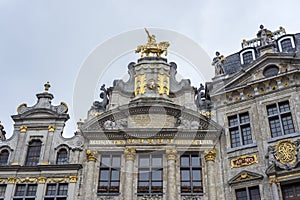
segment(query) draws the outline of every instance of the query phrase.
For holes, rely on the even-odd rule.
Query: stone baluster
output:
[[[125,156],[125,182],[123,190],[123,199],[126,200],[132,200],[133,198],[133,181],[134,167],[134,163],[136,152],[137,151],[133,148],[125,148],[124,152]]]
[[[169,148],[171,149],[166,149],[167,161],[167,178],[168,176],[167,185],[167,199],[170,200],[175,200],[177,199],[177,195],[176,186],[177,188],[176,179],[176,164],[177,150],[174,148]]]
[[[215,177],[216,173],[215,175],[214,163],[216,156],[216,151],[215,149],[211,149],[213,150],[205,151],[205,158],[207,169],[207,175],[208,189],[207,187],[208,199],[211,200],[216,200],[216,194]]]

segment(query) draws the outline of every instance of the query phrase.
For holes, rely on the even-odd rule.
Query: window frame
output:
[[[253,48],[248,48],[250,49],[246,49],[241,52],[240,53],[240,60],[242,65],[246,64],[250,64],[250,63],[255,60],[256,60],[255,51]],[[248,53],[249,52],[253,53],[252,54],[252,61],[251,62],[249,62],[245,63],[244,58],[244,54]]]
[[[66,200],[68,196],[68,192],[69,188],[68,183],[48,183],[46,187],[45,196],[44,195],[44,200],[63,200],[63,198],[65,198],[64,200]],[[49,195],[47,194],[49,186],[55,186],[55,190],[51,190],[55,192],[55,194],[49,194]],[[59,195],[60,191],[60,186],[66,186],[67,190],[66,189],[66,194],[61,195],[60,193]]]
[[[253,138],[252,130],[251,125],[251,121],[250,116],[248,111],[244,112],[243,112],[227,116],[228,124],[228,129],[230,141],[230,147],[232,148],[236,148],[241,147],[246,145],[250,145],[254,143]],[[233,131],[237,131],[235,132],[238,133],[238,137],[235,137],[239,139],[239,145],[234,145],[233,144]],[[248,121],[246,122],[241,122],[241,116],[246,114],[248,117]],[[230,118],[235,118],[237,122],[233,125],[230,124]],[[250,128],[244,132],[243,133],[244,128]],[[249,139],[249,135],[251,136],[250,142],[248,142]],[[250,134],[248,134],[247,134],[249,130]],[[236,142],[234,143],[234,144],[238,143]],[[246,140],[247,142],[245,142]]]
[[[292,46],[293,49],[297,48],[296,47],[294,37],[291,35],[287,35],[289,36],[285,36],[279,39],[277,42],[279,50],[279,52],[284,52],[282,48],[282,41],[287,40],[285,39],[290,39]]]
[[[199,154],[198,154],[194,152],[186,152],[180,156],[180,188],[181,194],[186,194],[199,195],[203,194],[203,171],[202,160]],[[182,171],[188,171],[189,173],[189,179],[183,181],[182,176]],[[193,176],[193,172],[197,170],[199,170],[200,174],[200,178],[199,180],[195,180]],[[199,165],[197,166],[193,166],[192,160],[193,157],[197,157],[199,160]],[[188,165],[182,165],[182,158],[184,157],[188,157],[189,161]],[[187,192],[183,191],[183,186],[184,188],[183,182],[189,182],[189,186],[186,187]],[[199,192],[195,191],[195,188],[198,186],[195,186],[194,182],[199,182],[200,184],[199,188]]]
[[[38,186],[37,184],[16,184],[15,191],[14,193],[13,200],[28,200],[35,199],[36,197],[37,190]],[[28,195],[28,193],[30,188],[30,186],[35,186],[35,195],[33,196]],[[22,187],[20,186],[25,186],[24,191],[23,190],[24,194],[22,195],[17,195],[18,191],[18,187]]]
[[[271,138],[275,138],[287,135],[292,134],[296,132],[294,123],[292,113],[290,106],[290,102],[288,100],[284,100],[286,101],[275,102],[271,104],[266,105],[266,110],[268,121],[270,133]],[[286,133],[286,128],[285,130],[282,118],[284,117],[290,117],[290,121],[288,122],[291,122],[293,131],[291,133],[289,128],[289,133]],[[278,129],[280,126],[280,133],[281,133],[280,135],[278,131],[276,132],[272,132],[273,129],[271,125],[271,120],[276,121],[274,120],[278,119],[278,122],[276,122],[276,127],[274,128]],[[287,103],[289,109],[290,110],[281,112],[280,109],[280,104],[285,104],[283,103]],[[269,114],[269,109],[272,107],[276,107],[276,112],[278,113],[273,114]],[[279,125],[278,127],[278,123],[279,121]],[[288,125],[289,127],[289,124]]]
[[[4,200],[5,199],[5,195],[7,186],[7,184],[0,184],[0,200]]]
[[[252,195],[250,191],[250,189],[257,189],[258,191],[259,196],[259,200],[261,200],[260,188],[259,185],[255,185],[253,186],[249,186],[241,188],[236,188],[234,191],[235,195],[235,199],[238,200],[239,200],[237,195],[237,191],[240,190],[245,190],[246,194],[246,199],[249,200],[256,200],[258,199],[253,199],[251,195]]]
[[[26,155],[25,166],[37,166],[39,163],[43,144],[41,140],[31,140],[28,144],[27,151]],[[33,145],[35,142],[40,144],[38,145]],[[38,150],[35,148],[39,147],[39,149]],[[32,148],[33,150],[30,149]],[[30,161],[31,160],[33,161]]]
[[[10,151],[8,149],[4,148],[5,149],[0,149],[0,166],[7,166],[9,162],[8,163],[10,155]],[[5,151],[7,152],[6,162],[3,162],[2,163],[2,159],[4,161],[3,156],[2,158],[3,154],[4,150]]]
[[[297,200],[299,197],[300,196],[296,197],[298,196],[291,197],[287,199],[285,197],[284,193],[284,189],[288,187],[291,189],[292,189],[293,194],[296,194],[297,196],[296,187],[297,186],[299,186],[300,188],[300,182],[295,182],[293,183],[292,183],[281,185],[281,189],[282,197],[284,200]]]
[[[101,157],[101,159],[99,169],[99,174],[97,191],[97,195],[110,194],[118,194],[120,193],[121,167],[122,158],[121,154],[115,153],[111,153],[113,154],[103,154]],[[107,181],[101,177],[101,173],[103,170],[108,171],[108,176]],[[112,175],[113,171],[117,171],[118,173],[118,179],[114,180],[112,179]],[[101,181],[102,183],[107,182],[106,191],[101,191],[101,185]],[[118,165],[113,165],[113,159],[114,157],[118,157],[120,161],[119,161]],[[109,166],[103,164],[103,158],[109,158]],[[116,183],[119,185],[117,186],[111,185],[113,184],[111,183]]]
[[[138,196],[145,195],[162,195],[163,193],[163,177],[164,173],[163,168],[163,161],[164,159],[163,154],[154,153],[150,153],[142,154],[144,153],[140,154],[139,153],[138,162],[138,169],[137,188],[137,194]],[[149,161],[149,165],[147,166],[141,166],[141,159],[146,157]],[[141,171],[146,171],[144,172],[148,174],[148,179],[146,180],[142,180],[141,177]],[[154,158],[158,158],[162,161],[160,167],[159,165],[155,166],[154,163]],[[154,172],[158,172],[162,175],[160,175],[160,179],[154,180],[153,176]],[[140,186],[141,183],[147,183],[148,186]],[[158,183],[162,186],[154,186],[153,183]],[[144,187],[145,189],[141,188]],[[148,187],[148,189],[145,188]]]
[[[56,164],[58,165],[62,165],[69,164],[69,152],[67,148],[63,147],[59,149],[58,148],[56,155]],[[61,155],[66,155],[66,158],[65,156],[64,161],[58,159],[63,159],[59,157]],[[59,153],[64,150],[66,153],[64,154]]]

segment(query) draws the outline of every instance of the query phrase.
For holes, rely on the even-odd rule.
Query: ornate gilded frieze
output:
[[[77,176],[72,176],[59,178],[49,177],[44,177],[40,176],[42,177],[24,177],[26,178],[20,177],[13,177],[5,178],[0,179],[0,183],[2,183],[2,184],[7,182],[8,184],[23,183],[33,183],[44,184],[48,182],[51,183],[65,183],[69,182],[72,183],[76,183],[78,178]]]
[[[231,168],[238,168],[240,167],[254,165],[252,164],[258,163],[257,155],[255,154],[251,155],[246,155],[231,159]]]
[[[158,76],[158,90],[159,94],[165,94],[169,95],[169,89],[170,85],[169,80],[169,75],[161,73],[159,73]]]
[[[134,92],[135,96],[139,94],[144,94],[146,90],[147,83],[146,82],[146,74],[138,74],[140,75],[136,75],[135,77]]]

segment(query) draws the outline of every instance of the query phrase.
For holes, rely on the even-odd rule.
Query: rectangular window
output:
[[[102,155],[100,167],[100,171],[98,189],[98,193],[119,193],[120,176],[121,160],[121,156],[119,155]]]
[[[1,184],[0,187],[0,200],[4,200],[5,193],[6,189],[6,185],[5,184]]]
[[[249,64],[250,63],[254,60],[252,52],[250,51],[251,52],[247,52],[242,55],[243,59],[243,63],[245,64]]]
[[[271,135],[273,138],[276,137],[288,134],[293,133],[295,132],[290,109],[288,100],[283,102],[281,102],[273,104],[267,106],[267,111],[270,129],[271,131]]]
[[[68,184],[66,183],[50,183],[52,184],[47,184],[46,192],[44,200],[66,200],[67,198],[68,188]]]
[[[262,199],[260,197],[259,186],[252,186],[254,187],[250,187],[238,189],[235,190],[236,196],[236,200],[258,200]]]
[[[190,153],[186,153],[181,156],[180,161],[181,182],[181,193],[203,193],[202,180],[202,167],[200,157],[198,154]]]
[[[228,117],[231,145],[232,148],[253,143],[252,138],[251,130],[250,125],[250,120],[248,112],[244,112],[246,113],[243,113],[231,116]]]
[[[283,40],[282,39],[281,44],[282,52],[289,52],[293,51],[293,47],[292,42],[290,38],[288,38]]]
[[[300,183],[292,183],[294,184],[284,185],[283,185],[281,189],[282,191],[282,195],[284,200],[298,200],[300,197]]]
[[[139,155],[138,179],[138,193],[141,194],[158,194],[163,192],[163,172],[162,155],[148,154]]]
[[[15,196],[14,194],[13,200],[34,200],[36,195],[37,187],[37,185],[35,184],[17,184],[16,187],[15,192]]]

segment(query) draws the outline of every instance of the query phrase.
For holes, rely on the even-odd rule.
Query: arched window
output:
[[[295,43],[294,38],[293,36],[285,36],[281,38],[278,41],[278,47],[280,52],[294,52],[295,47]]]
[[[240,57],[241,63],[242,65],[251,63],[252,62],[256,59],[255,56],[255,50],[252,48],[248,48],[250,49],[245,49],[241,52],[240,53]]]
[[[41,148],[42,144],[42,142],[38,140],[34,140],[30,142],[28,148],[27,154],[26,161],[25,165],[28,166],[34,166],[38,165],[40,157]]]
[[[9,152],[9,151],[5,149],[1,151],[0,156],[0,166],[4,166],[8,164]]]
[[[68,151],[64,148],[60,149],[57,153],[57,157],[56,164],[60,165],[64,164],[68,164]]]

